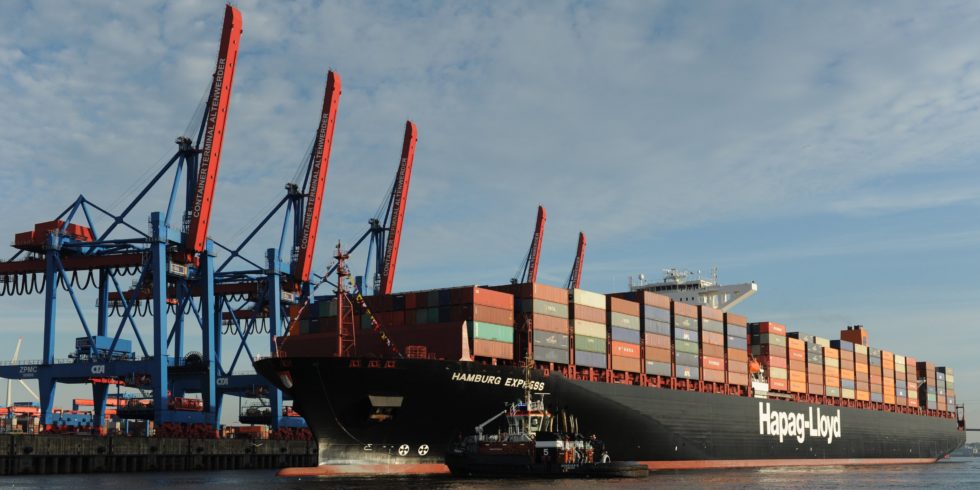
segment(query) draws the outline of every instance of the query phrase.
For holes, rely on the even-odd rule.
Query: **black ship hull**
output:
[[[599,435],[614,460],[642,461],[652,469],[810,465],[929,463],[942,458],[965,443],[965,435],[955,419],[787,401],[574,380],[554,373],[546,377],[539,370],[531,375],[534,391],[547,393],[546,403],[577,417],[581,433]],[[523,394],[524,372],[518,367],[435,360],[385,360],[295,357],[259,359],[256,370],[292,396],[295,409],[305,418],[320,444],[319,464],[372,463],[442,463],[449,446]]]

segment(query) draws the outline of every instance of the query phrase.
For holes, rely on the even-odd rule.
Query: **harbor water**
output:
[[[563,488],[592,489],[599,487],[634,488],[787,488],[980,488],[980,458],[950,458],[935,464],[915,465],[828,467],[807,467],[671,472],[656,472],[644,479],[626,480],[568,480],[560,482]],[[80,488],[173,488],[209,490],[259,488],[265,489],[362,488],[444,489],[501,488],[551,489],[556,486],[553,480],[524,480],[456,479],[449,477],[369,477],[347,478],[277,478],[275,470],[251,470],[245,471],[29,476],[6,477],[0,480],[0,489],[76,490]]]

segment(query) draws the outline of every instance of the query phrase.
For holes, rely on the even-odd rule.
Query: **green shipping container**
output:
[[[529,313],[536,313],[561,318],[569,318],[568,305],[566,304],[555,303],[536,299],[529,299],[525,298],[522,302],[522,312]]]
[[[469,333],[472,338],[476,338],[508,343],[513,343],[513,327],[483,322],[467,321]]]
[[[634,330],[640,330],[640,322],[638,317],[615,312],[610,312],[609,323],[612,326]]]
[[[697,342],[685,341],[687,340],[674,339],[675,351],[687,353],[697,355],[699,354],[699,347]]]
[[[579,335],[575,335],[575,349],[577,350],[597,353],[606,354],[606,339]]]

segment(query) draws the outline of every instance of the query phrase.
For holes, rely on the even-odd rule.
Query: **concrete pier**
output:
[[[67,435],[22,435],[0,434],[0,475],[47,474],[66,474],[112,472],[173,471],[267,469],[316,465],[317,447],[314,441],[226,439],[222,440],[125,437],[102,437]]]

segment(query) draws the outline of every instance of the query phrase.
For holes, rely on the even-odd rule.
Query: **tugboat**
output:
[[[536,393],[538,399],[532,399],[529,366],[525,369],[524,400],[507,404],[506,408],[475,427],[475,434],[466,437],[451,446],[445,459],[446,464],[454,476],[524,477],[601,477],[612,478],[621,477],[642,478],[650,474],[646,465],[630,462],[613,462],[603,443],[593,435],[587,438],[578,432],[578,420],[572,415],[560,410],[557,417],[545,408],[544,398],[548,393]],[[507,418],[507,431],[494,434],[484,434],[484,428],[502,416]]]

